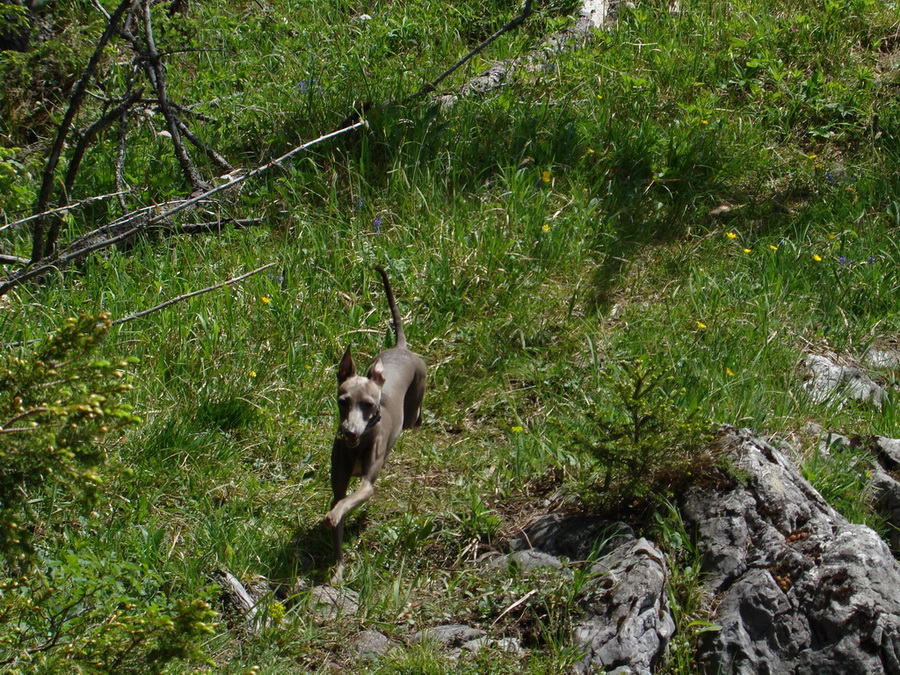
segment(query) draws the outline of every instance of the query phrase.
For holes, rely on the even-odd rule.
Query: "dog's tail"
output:
[[[403,328],[401,316],[397,308],[391,286],[386,272],[383,267],[379,265],[375,265],[374,269],[381,275],[383,281],[385,293],[387,297],[392,315],[396,339],[396,347],[403,348],[407,348],[407,342]]]

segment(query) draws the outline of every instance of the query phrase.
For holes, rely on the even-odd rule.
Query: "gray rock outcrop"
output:
[[[593,566],[592,570],[596,575],[585,587],[580,603],[586,612],[584,619],[575,626],[572,642],[587,650],[586,656],[572,669],[576,673],[591,673],[614,670],[620,673],[650,673],[674,632],[674,622],[666,608],[666,566],[662,553],[646,539],[641,538],[618,547],[608,556]]]
[[[711,589],[719,596],[715,619],[722,629],[707,635],[699,657],[707,672],[738,673],[900,673],[900,567],[883,541],[868,527],[852,524],[831,508],[781,453],[746,430],[729,430],[721,442],[740,480],[738,485],[697,486],[686,491],[681,504],[686,527],[696,531]]]
[[[804,387],[815,402],[823,402],[835,399],[840,401],[851,400],[873,403],[880,407],[887,393],[884,389],[875,382],[861,369],[851,366],[836,364],[824,356],[816,355],[808,355],[804,361],[808,374]]]
[[[585,655],[571,670],[575,673],[592,673],[613,671],[619,673],[651,673],[674,631],[674,623],[667,609],[665,586],[667,570],[662,553],[646,539],[636,537],[630,527],[621,523],[588,516],[564,516],[550,514],[529,525],[513,544],[513,549],[529,545],[546,554],[563,555],[573,560],[593,560],[590,580],[585,583],[579,598],[579,604],[584,613],[573,630],[573,642],[585,651]]]

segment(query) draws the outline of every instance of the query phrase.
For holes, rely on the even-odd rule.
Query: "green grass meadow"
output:
[[[111,328],[98,353],[107,358],[134,357],[127,399],[143,422],[106,434],[99,497],[89,508],[49,480],[28,494],[37,564],[62,596],[83,593],[83,636],[103,635],[105,616],[137,617],[177,601],[206,600],[217,613],[199,643],[206,658],[173,659],[160,672],[208,672],[561,673],[581,657],[568,640],[587,566],[572,560],[575,582],[487,569],[473,564],[538,514],[555,509],[615,513],[662,543],[673,567],[670,596],[681,632],[660,672],[691,673],[691,622],[707,618],[696,557],[671,501],[678,479],[717,460],[685,434],[717,423],[744,427],[792,445],[808,476],[850,519],[880,525],[868,509],[864,461],[840,454],[820,459],[809,422],[839,433],[900,437],[900,402],[894,389],[881,407],[816,403],[803,390],[802,356],[812,352],[851,360],[900,338],[900,16],[896,2],[642,1],[619,5],[617,23],[532,68],[518,68],[502,87],[444,108],[429,98],[375,108],[365,129],[321,145],[184,216],[184,222],[222,221],[220,234],[147,234],[125,250],[109,250],[0,297],[0,344],[23,358],[71,315],[107,313],[117,319],[272,262],[277,265],[251,278]],[[335,128],[361,101],[402,101],[519,12],[513,1],[463,0],[455,3],[270,0],[191,3],[187,16],[158,19],[171,96],[204,114],[194,131],[236,165],[250,169]],[[331,500],[328,473],[335,418],[336,364],[348,343],[362,365],[394,343],[376,262],[390,273],[410,345],[430,364],[423,428],[401,435],[369,504],[348,518],[346,586],[359,593],[359,614],[316,622],[304,588],[328,581],[329,535],[319,524]],[[38,191],[42,153],[66,107],[55,78],[77,79],[105,22],[89,3],[58,2],[51,11],[59,35],[32,54],[0,53],[0,76],[10,83],[0,103],[0,253],[29,256],[29,230],[2,224],[27,215]],[[159,116],[136,119],[125,166],[135,208],[187,194]],[[641,468],[598,457],[605,429],[627,427],[621,405],[636,367],[661,375],[646,403],[674,433],[647,438]],[[573,21],[576,1],[544,0],[532,16],[440,85],[448,94],[498,60],[521,56]],[[453,621],[524,639],[527,658],[492,650],[455,662],[430,646],[405,643],[416,630]],[[247,584],[270,580],[261,608],[268,626],[251,632],[220,601],[215,571],[227,570]],[[70,200],[115,191],[116,134],[111,130],[87,154]],[[376,661],[351,665],[346,642],[361,629],[379,630],[401,646]],[[113,199],[70,211],[67,238],[120,216]],[[3,660],[48,639],[8,620],[0,623]],[[10,662],[21,672],[66,672],[62,646]],[[111,96],[128,78],[130,56],[110,47],[100,71]],[[871,372],[882,384],[897,385],[898,371]],[[262,221],[243,230],[227,224],[243,217]],[[81,672],[117,671],[85,660]],[[211,178],[217,171],[197,152],[198,166]]]

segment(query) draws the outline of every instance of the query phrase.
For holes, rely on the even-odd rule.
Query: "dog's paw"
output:
[[[326,514],[322,521],[324,525],[332,528],[336,527],[339,523],[339,518],[336,518],[334,513],[335,512],[331,511]]]

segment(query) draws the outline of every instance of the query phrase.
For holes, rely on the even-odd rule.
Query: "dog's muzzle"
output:
[[[350,447],[356,447],[359,443],[362,437],[375,427],[381,419],[380,406],[379,409],[367,420],[365,428],[361,434],[354,433],[342,428],[340,431],[341,436]]]

